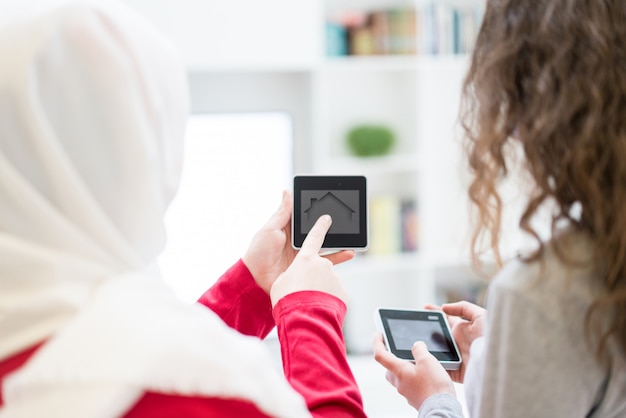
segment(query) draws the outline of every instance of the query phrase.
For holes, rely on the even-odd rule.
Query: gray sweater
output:
[[[540,262],[527,263],[517,260],[508,263],[490,284],[487,301],[488,319],[484,337],[475,340],[472,345],[464,385],[468,411],[471,418],[527,418],[626,417],[626,360],[614,348],[610,367],[604,367],[597,362],[584,334],[584,317],[598,286],[593,283],[593,268],[575,269],[565,266],[551,249],[547,248]],[[463,417],[460,404],[452,396],[440,394],[428,398],[420,408],[419,417]],[[573,239],[569,236],[566,254],[580,261],[591,254],[589,245],[580,237]]]

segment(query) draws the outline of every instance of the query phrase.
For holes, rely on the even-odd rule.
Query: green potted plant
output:
[[[395,142],[395,133],[389,128],[382,125],[367,124],[356,126],[349,130],[346,138],[348,147],[355,156],[362,157],[382,156],[388,154]]]

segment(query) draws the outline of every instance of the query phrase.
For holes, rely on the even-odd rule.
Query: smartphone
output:
[[[383,334],[385,344],[388,350],[398,357],[404,359],[414,361],[411,351],[413,344],[417,341],[423,341],[432,355],[438,359],[446,370],[459,370],[462,361],[459,350],[450,330],[445,314],[439,311],[423,310],[406,310],[382,308],[378,308],[375,313],[376,328]]]

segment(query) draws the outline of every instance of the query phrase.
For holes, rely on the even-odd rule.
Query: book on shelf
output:
[[[343,26],[339,24],[327,21],[325,29],[327,56],[344,56],[349,54],[347,39],[347,29]]]
[[[465,54],[472,51],[482,18],[483,12],[483,6],[476,5],[454,6],[445,2],[427,2],[416,10],[417,22],[418,54]]]
[[[400,210],[401,222],[401,237],[402,241],[401,248],[401,252],[413,252],[418,250],[418,218],[417,205],[415,201],[411,200],[405,200],[401,202]]]

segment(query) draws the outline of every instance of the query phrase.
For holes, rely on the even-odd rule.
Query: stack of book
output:
[[[373,256],[398,254],[405,252],[412,252],[417,251],[418,245],[418,216],[416,203],[412,200],[405,200],[393,195],[374,196],[370,200],[370,242],[367,254]]]
[[[328,22],[326,27],[327,41],[327,55],[393,55],[416,54],[416,42],[417,38],[416,15],[415,10],[403,9],[395,9],[360,13],[352,12],[343,14]]]
[[[462,54],[471,52],[481,22],[483,11],[482,6],[469,6],[457,7],[442,1],[424,2],[418,9],[394,9],[364,12],[346,12],[329,19],[326,26],[327,55],[331,56],[352,55],[395,55],[418,54]]]
[[[472,51],[481,23],[483,12],[482,6],[454,7],[444,2],[428,2],[417,11],[418,24],[420,28],[418,35],[418,53],[425,54],[464,54]]]

